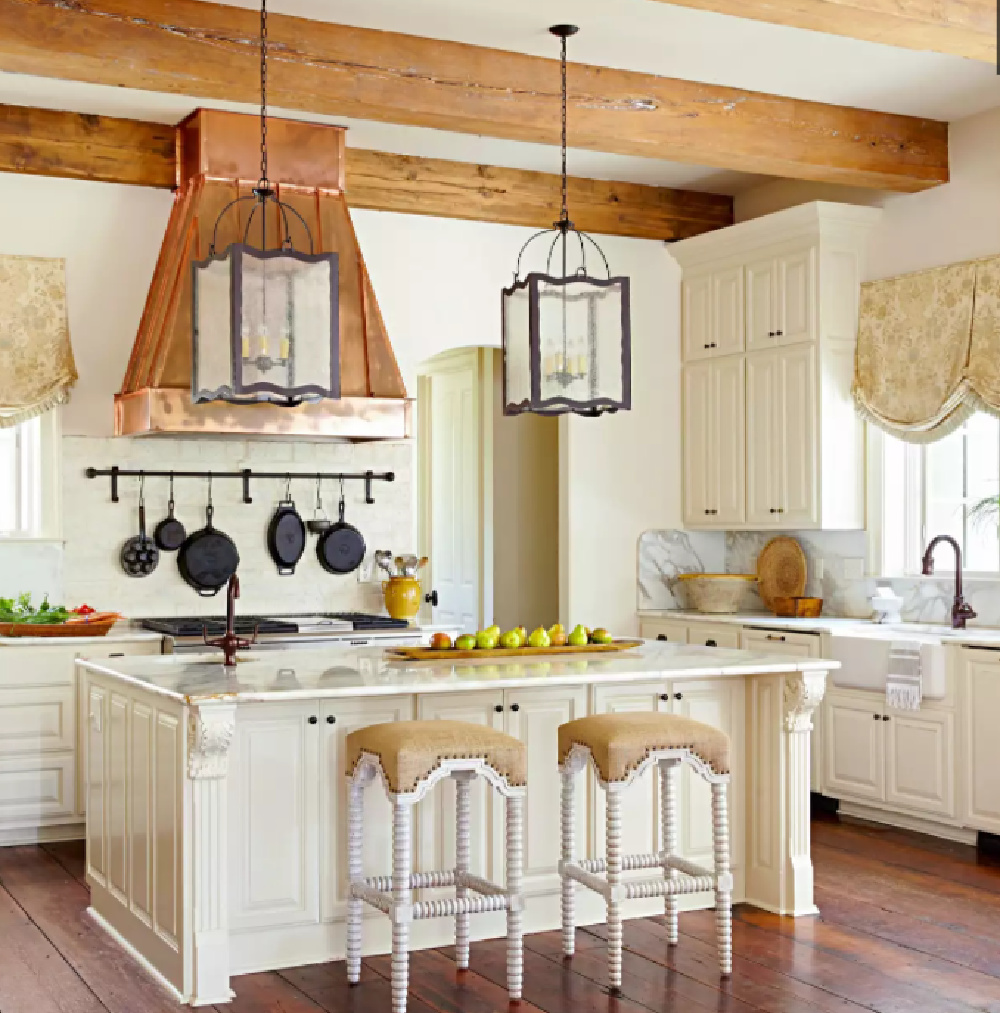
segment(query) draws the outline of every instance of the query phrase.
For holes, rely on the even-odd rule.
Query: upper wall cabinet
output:
[[[878,209],[815,201],[671,245],[671,251],[684,270],[682,303],[684,490],[684,524],[690,528],[768,529],[858,529],[865,523],[863,423],[854,410],[851,391],[859,289],[868,237],[882,212]]]

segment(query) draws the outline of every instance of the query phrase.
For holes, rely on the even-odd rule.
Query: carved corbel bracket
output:
[[[235,730],[236,704],[215,704],[190,708],[188,727],[188,776],[193,779],[213,779],[224,778],[228,771],[228,752]]]
[[[812,714],[821,701],[825,691],[827,673],[823,671],[795,672],[785,677],[783,698],[784,702],[784,720],[786,732],[808,732],[812,730]]]

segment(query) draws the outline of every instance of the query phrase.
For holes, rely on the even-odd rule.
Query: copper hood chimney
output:
[[[293,206],[308,223],[316,252],[338,252],[341,397],[287,407],[268,404],[238,405],[222,402],[192,403],[192,261],[205,258],[219,213],[232,199],[249,194],[259,174],[259,120],[257,116],[202,109],[194,112],[176,127],[177,192],[123,384],[115,399],[115,431],[117,435],[255,435],[356,440],[400,439],[410,435],[412,409],[357,242],[344,194],[345,128],[272,118],[268,122],[269,175],[282,200]],[[241,239],[246,217],[230,211],[219,227],[218,249]],[[279,228],[268,226],[275,238]]]

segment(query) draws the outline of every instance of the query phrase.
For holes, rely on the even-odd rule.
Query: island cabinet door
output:
[[[561,852],[560,828],[561,782],[558,773],[558,729],[560,725],[587,715],[588,693],[585,687],[558,687],[552,686],[505,691],[506,731],[526,744],[527,750],[527,796],[524,825],[524,885],[529,894],[559,890],[558,866]],[[586,777],[577,778],[575,814],[576,818],[576,839],[581,847],[586,843],[587,814],[586,805]]]
[[[406,695],[325,701],[320,712],[322,808],[321,819],[322,917],[324,921],[345,919],[348,887],[347,852],[347,772],[345,764],[345,740],[352,731],[371,725],[414,719],[414,697]],[[392,810],[382,783],[378,780],[365,790],[363,833],[363,872],[365,876],[390,875],[392,868]]]
[[[319,921],[319,787],[320,737],[317,700],[274,704],[251,703],[238,708],[229,768],[230,924],[233,931]]]
[[[622,852],[629,854],[648,854],[659,850],[659,788],[656,773],[648,770],[638,782],[634,782],[624,793],[622,800]],[[655,712],[670,712],[672,699],[669,685],[665,680],[621,685],[595,685],[592,690],[592,713]],[[602,856],[606,855],[606,816],[605,793],[593,779],[592,784],[593,837],[591,855]],[[633,902],[662,912],[662,901],[656,902]]]
[[[833,691],[824,702],[824,794],[838,798],[885,801],[885,723],[881,720],[885,700],[874,693],[854,693]]]
[[[455,865],[455,788],[450,778],[436,786],[417,807],[416,828],[417,843],[415,868],[423,871],[453,869]],[[503,800],[481,777],[472,786],[470,804],[470,871],[498,882],[502,874],[504,841]],[[485,725],[498,730],[505,729],[504,693],[493,691],[429,694],[417,697],[417,719],[422,720],[454,720]]]

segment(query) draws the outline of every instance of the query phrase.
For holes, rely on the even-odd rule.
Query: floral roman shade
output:
[[[15,256],[0,256],[0,428],[12,426],[47,410],[64,401],[78,378],[68,332],[64,260]]]
[[[1000,417],[1000,258],[988,258],[864,284],[861,288],[858,339],[853,393],[857,407],[865,417],[895,437],[910,442],[929,442],[942,438],[963,423],[974,411],[984,410]]]

